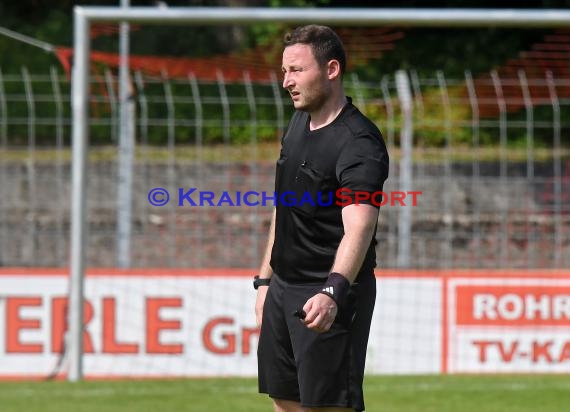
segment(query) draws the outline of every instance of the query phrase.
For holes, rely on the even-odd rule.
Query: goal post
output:
[[[88,122],[90,39],[90,25],[95,22],[123,22],[147,24],[169,24],[210,25],[263,23],[276,22],[302,24],[314,23],[332,25],[338,24],[365,25],[379,24],[393,26],[436,27],[486,27],[549,28],[570,27],[570,10],[454,9],[381,9],[368,8],[354,9],[274,8],[156,8],[87,7],[75,6],[74,11],[74,63],[72,81],[72,183],[70,268],[69,323],[69,368],[68,379],[73,382],[82,379],[83,315],[83,288],[85,267],[86,223],[86,158],[89,127]]]

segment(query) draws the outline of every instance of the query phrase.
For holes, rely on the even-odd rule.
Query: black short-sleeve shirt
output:
[[[309,127],[309,115],[305,112],[298,111],[293,115],[282,141],[281,153],[277,165],[275,184],[276,196],[276,220],[275,237],[270,263],[273,271],[286,280],[294,282],[312,281],[326,278],[332,267],[337,249],[344,234],[342,218],[342,207],[354,202],[355,192],[366,192],[371,193],[382,191],[384,183],[388,176],[389,160],[385,144],[378,128],[357,109],[348,97],[348,102],[334,121],[324,127],[311,131]],[[359,274],[372,273],[376,263],[374,235]],[[366,200],[359,200],[359,203],[373,204]]]

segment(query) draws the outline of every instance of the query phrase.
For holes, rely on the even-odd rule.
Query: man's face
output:
[[[283,86],[290,94],[295,108],[302,111],[313,112],[319,110],[327,99],[330,94],[330,85],[328,81],[326,68],[321,68],[314,57],[311,46],[303,44],[295,44],[285,48],[283,53],[282,68],[284,78],[283,81]]]

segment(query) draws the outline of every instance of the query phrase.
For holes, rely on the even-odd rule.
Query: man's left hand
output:
[[[303,321],[308,328],[314,330],[315,332],[322,333],[328,331],[332,325],[336,317],[338,310],[336,302],[330,297],[322,293],[318,293],[307,301],[303,308],[306,314],[305,318]]]

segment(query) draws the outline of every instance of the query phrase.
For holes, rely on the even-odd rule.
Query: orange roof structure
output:
[[[489,74],[478,76],[474,81],[477,97],[482,101],[494,102],[488,104],[480,105],[479,112],[481,117],[496,117],[502,112],[497,102],[501,100],[505,102],[504,111],[509,112],[515,112],[524,108],[530,103],[532,106],[546,103],[550,104],[552,83],[549,86],[549,78],[570,78],[570,30],[564,29],[545,36],[543,42],[534,44],[529,51],[520,51],[518,58],[509,60],[505,65],[496,69],[497,80],[493,81],[493,77]],[[566,85],[557,84],[555,89],[557,97],[570,96],[570,84]],[[501,81],[501,79],[510,79],[510,81]]]
[[[186,78],[191,75],[200,80],[208,80],[215,81],[220,73],[227,82],[242,80],[246,71],[252,81],[269,81],[273,72],[280,71],[281,53],[281,42],[277,40],[274,44],[264,45],[241,52],[210,57],[196,58],[133,55],[129,56],[129,66],[132,71],[139,71],[150,76],[164,76],[170,78]],[[395,48],[395,42],[404,37],[404,33],[390,28],[374,27],[376,28],[342,28],[338,30],[339,35],[343,38],[348,57],[349,67],[365,63],[370,60],[380,58],[384,52]],[[120,56],[115,53],[91,51],[91,61],[93,66],[102,65],[112,68],[118,68]],[[55,52],[66,72],[70,74],[73,49],[64,47],[56,47]],[[93,36],[98,33],[109,34],[117,33],[108,28],[94,31]]]

